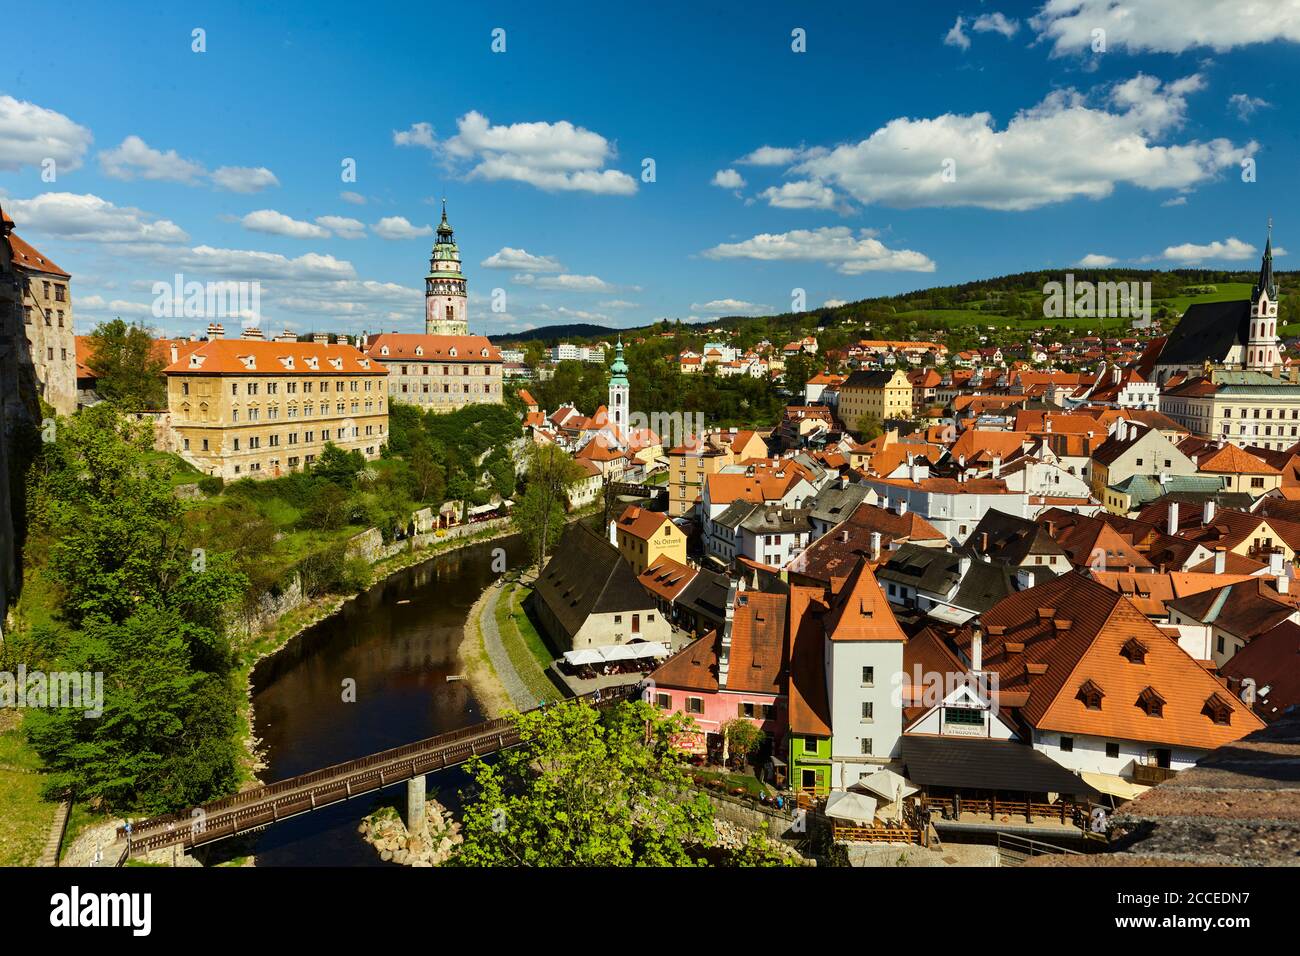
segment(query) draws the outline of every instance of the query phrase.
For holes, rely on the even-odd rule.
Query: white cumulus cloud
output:
[[[1034,107],[1020,111],[1000,130],[989,112],[965,115],[949,113],[927,119],[895,118],[863,140],[803,159],[790,172],[835,188],[864,204],[877,203],[901,208],[964,206],[1021,211],[1076,198],[1104,199],[1122,182],[1151,190],[1183,190],[1211,179],[1258,151],[1256,142],[1238,145],[1224,139],[1166,144],[1158,141],[1184,123],[1188,95],[1204,87],[1204,80],[1196,74],[1167,83],[1141,74],[1093,95],[1100,103],[1074,90],[1056,90]],[[1088,149],[1061,149],[1061,143],[1088,143]]]
[[[936,264],[927,256],[917,251],[889,249],[865,229],[855,233],[847,227],[824,227],[811,230],[797,230],[776,234],[760,234],[741,242],[720,244],[702,253],[709,259],[749,259],[761,261],[817,261],[826,263],[842,273],[851,275],[875,271],[902,271],[933,272]]]
[[[746,180],[734,169],[728,168],[717,171],[712,179],[711,184],[721,188],[734,190],[746,187]]]
[[[718,315],[759,315],[771,313],[775,310],[770,306],[732,298],[722,298],[703,303],[693,303],[690,307],[691,311]]]
[[[317,225],[329,230],[338,237],[344,239],[358,239],[363,238],[366,224],[354,218],[329,215],[317,217],[314,221]]]
[[[241,220],[242,226],[247,230],[267,234],[300,239],[321,239],[330,237],[330,230],[321,226],[298,220],[275,210],[263,209],[246,214]]]
[[[220,188],[239,193],[254,193],[270,187],[278,187],[280,183],[272,171],[264,167],[247,167],[223,166],[213,172],[212,181]]]
[[[206,170],[201,163],[181,157],[176,150],[161,151],[151,147],[139,136],[129,135],[117,147],[99,152],[98,159],[104,173],[111,178],[128,181],[136,179],[194,184],[206,176]]]
[[[1205,244],[1188,243],[1167,247],[1161,255],[1165,259],[1187,263],[1193,263],[1208,259],[1213,260],[1235,261],[1248,260],[1256,257],[1259,253],[1255,246],[1233,237],[1220,241],[1216,240]]]
[[[636,180],[619,170],[603,168],[614,156],[613,145],[602,135],[567,122],[524,122],[507,125],[493,125],[488,118],[473,110],[457,120],[458,133],[443,145],[448,156],[471,164],[470,177],[491,180],[510,180],[526,183],[545,191],[576,191],[610,195],[631,195],[637,191]]]
[[[399,216],[383,217],[376,223],[371,228],[375,235],[387,240],[402,240],[428,236],[433,233],[433,227],[426,225],[417,227],[410,223],[405,217]]]
[[[791,209],[830,209],[835,207],[835,194],[832,189],[818,182],[807,180],[799,180],[785,183],[778,187],[770,187],[760,192],[760,197],[766,200],[772,207]]]
[[[1091,253],[1082,257],[1076,265],[1083,268],[1101,268],[1110,266],[1114,264],[1118,261],[1115,257],[1095,253]]]
[[[64,239],[97,242],[166,243],[185,242],[189,238],[185,231],[170,220],[156,218],[134,207],[120,207],[95,195],[56,192],[42,194],[28,200],[8,200],[6,209],[24,233],[43,234]]]
[[[397,146],[411,146],[434,150],[436,145],[434,129],[429,122],[417,122],[405,131],[393,130],[393,143]]]
[[[964,32],[964,18],[959,15],[950,29],[945,35],[944,40],[945,45],[953,46],[964,50],[970,48],[970,39]]]
[[[1053,56],[1090,52],[1094,47],[1095,31],[1103,31],[1107,50],[1124,49],[1130,52],[1181,53],[1190,49],[1207,48],[1219,52],[1250,45],[1278,41],[1300,42],[1300,0],[1048,0],[1029,22],[1041,40],[1051,44]]]
[[[0,95],[0,170],[16,171],[25,166],[40,167],[46,159],[54,159],[57,173],[78,169],[93,138],[91,131],[58,112],[8,95]]]
[[[563,272],[563,267],[555,257],[532,254],[521,248],[503,247],[480,263],[482,267],[494,269],[506,269],[524,272]]]

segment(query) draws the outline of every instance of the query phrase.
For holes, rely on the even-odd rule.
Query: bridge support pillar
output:
[[[407,780],[407,799],[405,820],[408,832],[413,832],[423,827],[425,820],[426,796],[426,775],[419,775]]]

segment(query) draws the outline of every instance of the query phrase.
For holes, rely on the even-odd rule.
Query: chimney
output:
[[[1214,556],[1213,573],[1220,576],[1226,572],[1226,549],[1222,546],[1216,546]]]
[[[224,328],[222,324],[216,323],[209,323],[207,330],[207,335],[210,340],[221,339],[224,335]]]
[[[989,537],[987,532],[980,532],[979,549],[981,553],[987,554],[989,546]]]
[[[1167,533],[1171,536],[1176,536],[1178,529],[1178,504],[1172,501],[1168,504],[1167,523]]]
[[[870,551],[872,560],[879,559],[881,552],[881,543],[882,537],[880,533],[873,531],[870,536]]]
[[[1000,456],[994,455],[992,462],[992,476],[995,480],[1000,477],[1001,460]]]
[[[1269,574],[1275,578],[1280,578],[1284,573],[1284,559],[1283,554],[1279,551],[1272,551],[1269,556]]]
[[[617,536],[617,521],[611,520],[609,524],[609,542],[617,548],[618,543]]]
[[[170,353],[170,360],[173,364],[178,361],[179,353],[177,345],[173,342],[171,344],[169,349]]]
[[[958,563],[958,569],[959,577],[964,580],[968,573],[971,565],[971,557],[964,555],[960,555]]]
[[[312,334],[312,342],[315,344],[329,344],[329,337],[328,333],[321,333],[317,332]]]
[[[1044,428],[1045,432],[1050,434],[1052,431],[1052,421],[1050,416],[1044,416]]]
[[[1215,504],[1213,498],[1206,500],[1203,507],[1203,524],[1208,525],[1213,521],[1215,510]]]
[[[972,637],[970,655],[970,667],[972,671],[977,672],[982,669],[982,647],[983,631],[980,625],[976,624],[972,631]]]
[[[897,514],[900,516],[906,515],[908,510],[908,503],[906,497],[901,497],[898,502],[897,509]]]

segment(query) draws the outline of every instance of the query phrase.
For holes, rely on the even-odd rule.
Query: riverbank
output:
[[[243,705],[240,709],[239,735],[246,757],[240,769],[240,790],[263,784],[258,775],[265,767],[264,757],[260,752],[261,741],[255,737],[251,674],[262,661],[277,654],[307,630],[339,612],[349,601],[388,578],[414,566],[461,549],[512,536],[517,533],[511,523],[495,526],[482,532],[403,551],[380,559],[371,566],[363,587],[347,595],[329,595],[311,599],[275,618],[270,627],[257,632],[238,651],[239,661],[234,678],[243,686]]]

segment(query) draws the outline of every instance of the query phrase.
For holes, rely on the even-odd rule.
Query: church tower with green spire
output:
[[[1281,362],[1281,356],[1277,331],[1279,293],[1273,270],[1273,259],[1271,247],[1271,232],[1272,224],[1270,219],[1266,244],[1258,280],[1252,292],[1245,366],[1247,370],[1270,371]]]
[[[630,385],[627,377],[628,367],[623,356],[623,347],[620,334],[617,342],[615,359],[611,367],[611,376],[608,395],[608,422],[615,426],[620,440],[626,440],[629,410]]]
[[[460,257],[452,228],[447,221],[446,204],[444,197],[441,222],[438,228],[430,262],[430,270],[426,280],[426,334],[463,336],[468,334],[466,277],[462,273]]]

